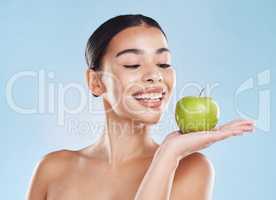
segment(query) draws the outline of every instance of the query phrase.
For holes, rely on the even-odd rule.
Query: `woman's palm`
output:
[[[210,131],[195,132],[187,134],[183,134],[179,131],[175,131],[168,135],[163,143],[169,145],[170,147],[178,156],[183,157],[192,153],[200,150],[209,146],[214,143],[225,139],[232,136],[242,135],[245,132],[252,132],[254,129],[254,122],[250,120],[235,120],[222,125],[215,128]]]

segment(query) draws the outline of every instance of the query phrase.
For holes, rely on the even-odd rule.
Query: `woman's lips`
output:
[[[142,105],[146,107],[153,108],[159,108],[162,104],[162,100],[163,100],[166,93],[164,89],[160,87],[152,87],[150,88],[146,88],[145,90],[141,90],[137,92],[135,92],[132,96]]]
[[[148,87],[150,88],[146,88],[142,90],[140,90],[131,95],[134,96],[141,95],[141,94],[156,93],[164,93],[165,91],[165,89],[161,87]]]

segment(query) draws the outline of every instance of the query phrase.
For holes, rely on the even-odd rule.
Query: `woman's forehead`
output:
[[[120,32],[112,38],[112,39],[109,44],[108,51],[110,51],[110,53],[117,54],[117,53],[126,49],[140,49],[146,51],[156,51],[157,49],[164,48],[168,48],[167,40],[166,39],[162,32],[157,28],[153,27],[139,26],[134,26],[136,27],[131,27],[124,30]]]

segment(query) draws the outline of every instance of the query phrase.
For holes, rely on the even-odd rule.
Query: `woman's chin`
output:
[[[161,119],[162,114],[165,109],[163,104],[160,105],[156,107],[155,105],[151,107],[149,107],[140,104],[135,101],[131,100],[133,101],[125,101],[124,105],[120,103],[122,102],[116,103],[109,103],[110,107],[112,107],[117,116],[120,116],[125,119],[132,119],[139,122],[147,124],[154,124],[158,123]]]
[[[123,106],[125,111],[129,114],[130,118],[140,121],[143,123],[148,124],[155,124],[159,122],[161,118],[162,114],[165,109],[164,104],[165,102],[160,103],[162,104],[142,104],[136,101],[137,100],[133,101],[129,101]]]
[[[136,120],[142,123],[147,124],[151,124],[153,125],[158,123],[161,119],[161,117],[162,113],[152,113],[148,112],[150,113],[141,113],[139,114],[135,113],[131,113],[131,118]]]

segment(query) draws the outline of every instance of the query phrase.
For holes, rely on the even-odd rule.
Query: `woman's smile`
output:
[[[166,89],[162,87],[150,87],[138,91],[136,92],[132,95],[134,98],[136,100],[142,105],[146,107],[151,108],[157,109],[161,107],[163,101],[166,94]]]

